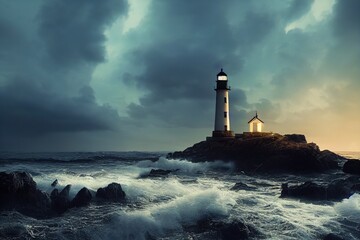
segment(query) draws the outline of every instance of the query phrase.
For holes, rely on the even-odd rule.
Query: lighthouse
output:
[[[227,74],[222,70],[217,74],[216,87],[215,89],[216,93],[216,97],[215,120],[215,124],[213,133],[211,137],[234,137],[234,132],[230,128],[230,122],[229,99],[229,92],[230,88],[228,85],[228,81]]]

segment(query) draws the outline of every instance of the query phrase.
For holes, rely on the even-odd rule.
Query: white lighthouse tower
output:
[[[215,89],[216,93],[216,100],[215,123],[214,129],[212,137],[234,137],[234,132],[230,130],[230,123],[229,100],[229,92],[230,88],[228,85],[228,81],[227,74],[222,70],[217,74],[216,87]]]

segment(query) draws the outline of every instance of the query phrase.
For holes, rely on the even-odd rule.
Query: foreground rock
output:
[[[235,184],[230,190],[236,191],[243,190],[249,191],[257,189],[254,187],[248,186],[247,184],[240,182],[239,182]]]
[[[25,172],[14,172],[8,173],[4,172],[0,172],[0,210],[10,210],[15,209],[19,212],[25,215],[38,218],[43,218],[51,213],[51,202],[48,194],[37,189],[36,182],[32,178],[30,174]]]
[[[172,170],[155,169],[154,169],[151,169],[150,173],[149,173],[148,177],[164,177],[169,175],[172,171]]]
[[[82,207],[88,205],[92,199],[92,195],[90,191],[85,187],[80,190],[71,202],[71,206],[78,207]]]
[[[319,172],[334,169],[339,169],[339,161],[345,159],[329,151],[320,151],[318,146],[314,143],[307,143],[304,135],[293,134],[291,135],[286,135],[263,133],[265,134],[245,134],[237,138],[203,141],[180,152],[169,153],[167,157],[170,158],[191,160],[196,162],[217,160],[232,161],[236,164],[237,169],[252,172]]]
[[[323,240],[344,240],[344,239],[334,234],[330,233],[331,234],[326,234],[328,235],[324,236]]]
[[[345,163],[343,167],[343,171],[346,173],[355,174],[360,175],[360,160],[349,160],[346,162]]]
[[[60,214],[63,213],[70,208],[71,204],[69,195],[71,187],[71,185],[67,185],[59,194],[58,189],[54,189],[51,193],[50,198],[51,196],[51,201],[52,209],[56,211],[56,212]]]
[[[286,183],[282,185],[281,197],[288,197],[301,199],[315,201],[323,201],[327,200],[332,201],[340,201],[345,198],[349,198],[353,194],[360,191],[360,178],[356,177],[349,177],[345,179],[337,179],[333,181],[327,185],[323,185],[319,184],[309,181],[299,185],[294,185],[290,186]]]
[[[255,239],[264,239],[263,234],[253,227],[249,225],[238,219],[230,222],[224,222],[216,220],[205,218],[197,221],[196,225],[190,226],[185,226],[186,231],[191,232],[198,233],[209,232],[209,230],[215,234],[213,235],[207,235],[204,239],[213,239],[232,240]]]
[[[0,172],[0,212],[4,210],[15,210],[27,216],[38,218],[47,218],[60,215],[73,207],[82,207],[88,205],[94,197],[90,190],[84,187],[76,195],[71,201],[70,197],[71,184],[66,186],[59,193],[59,189],[55,189],[51,192],[50,196],[46,193],[39,190],[35,182],[30,174],[25,172],[14,172],[8,173],[4,172]],[[98,189],[96,197],[103,200],[119,202],[125,200],[125,193],[122,189],[120,184],[116,183],[110,183],[107,187]]]
[[[173,173],[179,171],[179,169],[173,170],[156,169],[151,169],[149,173],[143,174],[139,176],[142,178],[163,178],[169,176],[170,173]]]
[[[108,201],[120,202],[124,200],[126,195],[124,191],[122,189],[121,185],[117,183],[112,183],[107,186],[108,187],[103,188],[99,188],[96,193],[96,197],[100,199],[102,199]]]
[[[248,227],[243,223],[238,221],[228,224],[224,224],[224,225],[220,227],[219,231],[222,240],[237,240],[248,239],[249,237],[250,231]]]

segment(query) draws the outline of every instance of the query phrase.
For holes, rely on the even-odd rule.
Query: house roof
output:
[[[256,119],[263,123],[265,123],[259,118],[258,117],[257,111],[256,114],[250,121],[247,122],[249,123],[255,120]]]

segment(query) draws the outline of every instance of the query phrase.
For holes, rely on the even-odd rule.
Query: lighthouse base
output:
[[[213,131],[212,133],[212,137],[215,138],[234,138],[235,136],[234,132],[232,131]]]

